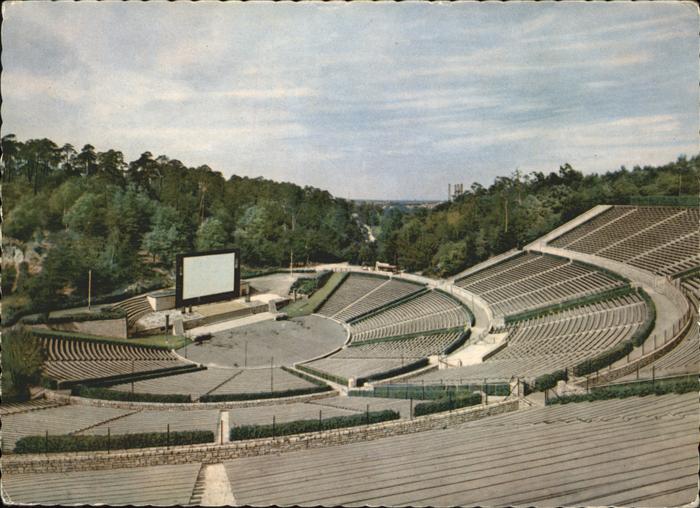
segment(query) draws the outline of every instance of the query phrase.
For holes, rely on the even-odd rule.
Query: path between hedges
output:
[[[203,465],[204,471],[204,490],[201,500],[201,505],[206,506],[216,506],[235,505],[236,503],[231,489],[231,485],[225,468],[223,463]]]

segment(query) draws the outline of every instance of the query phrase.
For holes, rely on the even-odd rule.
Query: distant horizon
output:
[[[446,201],[448,183],[490,185],[496,177],[538,171],[549,173],[566,163],[585,174],[613,171],[621,166],[658,165],[700,152],[698,132],[697,39],[698,9],[692,2],[634,3],[497,3],[404,4],[128,3],[7,2],[3,4],[2,136],[13,132],[19,139],[48,138],[59,144],[92,144],[97,150],[118,149],[131,161],[146,151],[178,159],[188,166],[208,165],[228,178],[233,174],[314,186],[346,199],[392,201]]]

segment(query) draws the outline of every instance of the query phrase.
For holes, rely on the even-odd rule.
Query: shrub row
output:
[[[331,290],[316,303],[312,311],[315,312],[321,308],[328,300],[342,285],[349,275],[349,273],[347,272],[341,275],[339,279],[335,285]]]
[[[680,394],[690,392],[697,392],[700,388],[700,384],[698,378],[696,376],[679,379],[637,382],[618,385],[611,385],[597,388],[593,388],[591,392],[587,394],[567,395],[557,398],[549,400],[548,404],[563,404],[590,401],[603,400],[638,396],[659,395],[670,393]]]
[[[28,436],[20,438],[15,445],[14,452],[19,454],[38,453],[50,453],[73,452],[106,450],[113,449],[118,450],[125,449],[158,447],[210,443],[214,442],[214,432],[198,430],[196,431],[187,431],[125,434],[109,436],[105,435],[58,435],[40,436]]]
[[[23,323],[31,325],[34,324],[57,324],[73,322],[80,322],[115,319],[126,318],[126,310],[117,308],[110,308],[108,309],[102,309],[98,311],[89,313],[85,312],[78,312],[65,314],[53,317],[42,314],[28,317],[23,319]]]
[[[362,386],[367,382],[385,379],[401,375],[424,367],[429,364],[429,358],[423,358],[416,361],[385,371],[358,378],[356,380],[356,386]]]
[[[430,402],[423,402],[416,405],[414,409],[414,416],[420,416],[440,412],[481,404],[482,398],[481,393],[462,393],[458,392],[454,394],[448,391],[448,395]]]
[[[286,366],[281,366],[282,370],[296,376],[309,382],[317,386],[322,386],[324,387],[328,385],[314,377],[308,375],[304,373]]]
[[[346,386],[348,385],[348,379],[343,377],[324,372],[305,365],[296,365],[297,369],[322,378],[341,385]]]
[[[357,426],[399,419],[401,415],[392,409],[345,416],[341,416],[324,419],[300,420],[275,424],[237,426],[230,429],[230,437],[232,441],[237,440],[254,439],[327,430]]]
[[[505,324],[510,324],[515,322],[537,318],[559,313],[567,310],[585,305],[588,305],[624,296],[629,294],[634,291],[629,285],[608,290],[603,292],[590,295],[536,309],[526,311],[505,317]]]
[[[651,298],[642,288],[638,288],[637,291],[640,297],[645,301],[647,308],[647,313],[645,320],[633,335],[630,340],[636,347],[641,346],[648,337],[655,326],[656,316],[656,310],[654,302]]]
[[[480,388],[468,386],[432,385],[424,386],[422,385],[383,385],[377,386],[372,390],[349,390],[347,395],[351,396],[393,398],[398,399],[433,400],[448,397],[449,392],[458,397],[464,393],[469,393]],[[506,390],[506,395],[508,394],[508,390]]]
[[[402,341],[418,337],[429,335],[454,332],[459,331],[463,331],[465,327],[454,327],[452,328],[436,329],[423,332],[413,332],[408,334],[364,340],[356,342],[351,342],[347,347],[361,347],[369,344],[399,341]]]
[[[535,379],[534,386],[535,391],[543,391],[554,388],[560,380],[568,381],[568,372],[566,369],[553,372],[555,373],[541,375]]]
[[[95,399],[122,401],[137,402],[175,403],[188,403],[192,402],[190,394],[162,394],[140,393],[134,393],[106,388],[100,387],[91,387],[83,385],[79,385],[72,388],[71,395]]]
[[[449,345],[445,349],[442,354],[448,355],[460,348],[471,336],[471,328],[462,333],[456,340]]]
[[[317,386],[302,388],[283,390],[285,391],[263,392],[235,393],[219,394],[210,394],[204,395],[199,398],[200,402],[240,401],[298,396],[324,392],[332,390],[331,386],[324,385],[322,386]]]
[[[574,366],[573,371],[576,376],[583,376],[597,371],[608,366],[622,358],[623,358],[633,350],[633,345],[631,341],[626,340],[619,343],[615,346],[592,358],[587,359]]]
[[[301,277],[294,281],[290,289],[290,292],[296,289],[297,293],[309,295],[326,284],[333,272],[329,270],[325,270],[318,273],[312,277]]]

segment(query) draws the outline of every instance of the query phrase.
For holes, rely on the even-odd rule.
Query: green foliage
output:
[[[5,329],[2,334],[2,353],[1,357],[2,371],[2,396],[4,401],[21,400],[27,400],[29,396],[29,387],[41,383],[41,369],[46,357],[46,353],[37,339],[25,329]]]
[[[560,380],[568,381],[568,372],[565,370],[560,370],[553,373],[548,374],[544,374],[536,378],[534,385],[535,391],[543,391],[554,388]]]
[[[440,412],[481,404],[483,396],[479,393],[475,393],[453,392],[451,391],[441,397],[431,402],[424,402],[417,404],[414,408],[414,416],[420,416]]]
[[[319,273],[312,277],[301,277],[294,281],[291,287],[291,291],[295,290],[300,294],[310,295],[320,288],[324,286],[333,273],[334,272],[326,270]]]
[[[401,375],[424,367],[429,364],[428,358],[423,358],[418,360],[393,369],[357,378],[356,383],[357,386],[363,386],[365,383],[382,379],[385,379]]]
[[[337,429],[382,422],[399,419],[401,414],[393,410],[383,410],[353,415],[333,417],[324,419],[299,420],[295,421],[278,423],[265,425],[249,425],[232,427],[230,431],[230,437],[231,441],[262,438]]]
[[[310,314],[322,306],[325,302],[348,276],[348,273],[334,272],[323,286],[307,299],[300,300],[291,303],[283,308],[282,311],[288,314],[289,317],[296,317]]]
[[[244,393],[234,393],[212,394],[203,395],[199,399],[200,402],[210,402],[233,401],[253,400],[277,398],[289,397],[307,395],[329,391],[333,388],[329,386],[325,385],[317,385],[317,386],[276,391],[271,392],[267,391]]]
[[[318,370],[308,366],[300,364],[294,367],[299,370],[322,378],[341,385],[346,386],[348,385],[348,379],[343,377],[327,373],[323,371]]]
[[[138,433],[106,436],[108,435],[49,435],[48,439],[44,436],[28,436],[20,438],[15,445],[14,452],[19,454],[42,453],[57,453],[112,450],[188,445],[214,442],[214,435],[213,431],[194,430],[190,431]]]
[[[626,340],[619,343],[615,346],[592,358],[587,359],[581,362],[574,367],[574,374],[577,376],[583,376],[597,371],[608,366],[622,358],[623,358],[633,350],[633,342]]]
[[[42,314],[32,317],[25,318],[21,321],[25,324],[56,324],[74,322],[81,322],[101,320],[118,319],[126,317],[126,310],[116,308],[112,309],[104,308],[100,310],[92,312],[85,312],[65,313],[58,316],[51,316],[47,317]]]
[[[686,378],[636,382],[593,388],[589,394],[581,394],[567,395],[550,399],[548,404],[562,404],[631,397],[654,395],[661,395],[671,393],[681,394],[691,392],[696,392],[700,390],[700,383],[697,376],[693,376]]]
[[[192,402],[190,394],[161,394],[139,393],[133,393],[125,391],[121,391],[100,387],[91,387],[79,385],[72,388],[71,395],[87,398],[109,400],[139,402],[176,403],[188,403]]]
[[[290,368],[286,366],[281,366],[281,369],[289,373],[307,381],[317,386],[326,387],[327,385],[323,382],[313,377],[306,374],[295,369]]]
[[[433,400],[447,398],[451,396],[457,398],[465,394],[477,391],[485,391],[488,395],[501,396],[507,396],[510,392],[510,387],[506,384],[495,384],[479,385],[475,384],[461,385],[426,385],[404,384],[389,384],[376,386],[371,390],[349,390],[348,395],[352,396],[373,397],[422,400]]]
[[[217,218],[210,218],[203,222],[198,229],[195,242],[197,250],[203,251],[223,249],[229,245],[228,234],[224,228],[223,224]]]
[[[642,324],[635,332],[630,339],[633,344],[638,347],[641,346],[648,337],[654,328],[656,320],[656,308],[654,303],[650,296],[641,288],[637,289],[638,294],[642,297],[646,304],[647,311],[644,322]]]

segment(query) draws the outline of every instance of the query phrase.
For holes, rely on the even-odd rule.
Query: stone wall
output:
[[[3,473],[65,472],[193,463],[216,463],[237,458],[272,454],[372,440],[393,436],[443,428],[494,415],[514,411],[520,407],[518,399],[490,405],[466,408],[449,412],[417,417],[411,420],[400,420],[350,428],[270,438],[233,442],[220,445],[196,445],[167,448],[154,448],[130,451],[52,454],[20,455],[3,454],[1,462]]]

